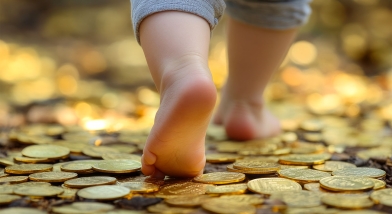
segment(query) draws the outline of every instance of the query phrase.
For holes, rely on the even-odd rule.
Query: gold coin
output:
[[[233,202],[249,204],[254,205],[258,205],[263,203],[264,201],[265,200],[258,195],[253,194],[253,195],[248,194],[244,194],[242,195],[224,195],[220,197],[219,198],[219,199],[224,200],[228,203],[232,203]]]
[[[255,179],[248,182],[248,189],[252,191],[257,193],[269,195],[275,192],[285,191],[289,191],[302,190],[302,189],[301,185],[294,181],[288,179],[282,178],[258,178],[260,179]]]
[[[388,188],[389,189],[383,189],[375,191],[371,193],[370,197],[374,202],[378,204],[378,202],[379,204],[382,197],[388,197],[388,198],[392,197],[392,189]]]
[[[259,161],[243,160],[245,161],[240,161],[233,164],[233,167],[237,169],[248,170],[271,171],[275,171],[279,170],[280,165],[277,163],[267,162]]]
[[[64,184],[61,187],[63,188],[64,192],[56,196],[62,199],[74,200],[76,196],[76,194],[79,189],[75,189],[66,187]]]
[[[131,193],[148,193],[155,192],[159,190],[160,186],[155,184],[144,182],[123,182],[125,183],[120,183],[119,185],[127,188],[130,189]]]
[[[0,185],[0,194],[13,194],[13,191],[16,187],[16,185],[2,184],[4,185]]]
[[[47,172],[52,170],[53,166],[50,164],[23,164],[19,165],[7,166],[4,171],[10,174],[30,174],[40,172]]]
[[[337,214],[339,211],[339,214],[341,213],[340,210],[334,209],[327,209],[326,206],[320,205],[321,206],[313,207],[302,208],[294,207],[289,207],[286,209],[284,211],[285,214]]]
[[[159,203],[148,207],[147,210],[152,213],[167,213],[180,214],[184,214],[193,213],[197,210],[191,208],[181,207],[171,207],[163,203]]]
[[[281,177],[288,178],[294,180],[298,182],[305,183],[317,182],[321,179],[326,177],[330,177],[331,176],[330,173],[316,170],[310,169],[298,169],[295,168],[291,169],[287,169],[278,171],[279,176]]]
[[[212,172],[214,173],[209,173],[200,175],[194,178],[195,181],[203,183],[212,184],[226,184],[239,182],[244,180],[245,178],[245,174],[241,173],[233,172]]]
[[[222,185],[218,186],[208,186],[206,189],[206,193],[209,194],[242,194],[246,192],[247,190],[247,184],[243,183],[239,184]]]
[[[332,191],[349,191],[368,190],[373,189],[374,185],[374,182],[368,178],[364,177],[342,176],[334,176],[330,177],[327,177],[320,180],[320,186],[325,189]]]
[[[368,208],[373,206],[373,202],[366,196],[359,196],[349,195],[351,196],[343,195],[339,195],[333,194],[335,195],[326,195],[321,198],[321,201],[325,204],[333,207],[347,209],[361,209]]]
[[[281,170],[292,168],[303,169],[307,169],[310,167],[308,166],[304,166],[290,165],[286,165],[280,164],[280,170]]]
[[[52,160],[45,158],[38,158],[22,157],[14,157],[14,160],[19,162],[26,163],[39,163],[52,162]]]
[[[380,198],[379,203],[385,206],[387,206],[392,207],[392,197],[390,196],[385,195],[381,197]]]
[[[118,160],[122,159],[133,160],[140,162],[141,162],[141,156],[133,154],[121,153],[106,153],[102,155],[102,158],[105,160]]]
[[[64,182],[64,185],[71,188],[83,188],[88,187],[101,185],[114,184],[117,180],[116,178],[107,176],[93,176],[89,177],[84,177],[72,179],[68,180]]]
[[[86,147],[82,150],[83,154],[84,154],[91,157],[96,158],[102,158],[102,155],[106,153],[118,153],[118,150],[114,148],[112,148],[105,146],[89,146],[87,147]]]
[[[197,195],[195,196],[181,196],[165,199],[165,202],[170,205],[176,206],[187,207],[193,207],[200,206],[202,203],[211,198],[210,196],[204,195]]]
[[[281,134],[280,139],[283,141],[281,142],[290,143],[297,141],[298,139],[298,137],[296,133],[294,132],[288,132]]]
[[[66,214],[83,214],[102,213],[106,213],[106,212],[114,209],[115,207],[112,205],[103,203],[95,202],[74,202],[74,203],[67,205],[58,206],[52,207],[52,212]]]
[[[93,164],[94,164],[100,161],[97,160],[81,160],[77,161],[74,161],[64,164],[60,166],[62,172],[63,171],[67,172],[84,173],[90,173],[94,172],[92,168]]]
[[[388,214],[384,212],[380,212],[375,210],[351,210],[345,211],[339,210],[339,213],[337,214]],[[336,211],[335,213],[337,213]],[[333,214],[332,212],[331,214]]]
[[[13,185],[13,186],[18,187],[23,187],[38,186],[51,186],[51,184],[47,182],[36,182],[32,181],[34,182],[26,182]]]
[[[308,119],[310,120],[306,120],[300,123],[300,128],[306,131],[316,132],[321,131],[324,126],[323,122],[321,120],[315,119]]]
[[[138,151],[138,148],[133,145],[126,143],[113,143],[109,144],[106,144],[107,147],[113,148],[117,150],[117,152],[128,153],[132,153]]]
[[[0,178],[0,183],[9,183],[13,184],[20,183],[28,181],[28,176],[6,176],[8,177],[4,177]]]
[[[60,140],[52,143],[52,145],[56,145],[65,147],[69,149],[71,153],[82,153],[82,151],[85,147],[89,146],[89,144],[82,142],[72,141]]]
[[[14,188],[14,193],[19,195],[35,197],[39,197],[54,196],[60,194],[64,191],[61,187],[49,186],[30,186],[28,187],[19,187],[15,189]]]
[[[329,154],[324,153],[322,154],[300,154],[284,156],[279,159],[279,163],[281,164],[290,165],[310,165],[323,164],[326,160],[330,159],[331,155]]]
[[[1,168],[0,173],[0,178],[3,177],[5,177],[9,175],[10,174],[5,173],[3,168],[2,170]]]
[[[373,190],[377,190],[382,189],[386,187],[386,182],[382,180],[372,178],[368,178],[374,182],[374,185]]]
[[[327,190],[320,187],[320,183],[308,183],[304,184],[304,189],[314,192],[321,193],[329,193],[331,192]]]
[[[8,204],[15,200],[17,200],[21,198],[22,197],[14,195],[0,194],[0,205]]]
[[[10,207],[12,208],[8,208],[2,209],[0,210],[0,214],[47,214],[47,212],[46,211],[42,211],[38,209],[32,208],[28,208],[14,207]]]
[[[75,178],[79,175],[78,174],[70,172],[44,172],[40,173],[36,173],[29,175],[29,179],[34,181],[53,182],[63,182],[70,179]]]
[[[214,200],[212,199],[202,203],[202,208],[208,211],[215,213],[224,214],[231,213],[236,214],[234,213],[248,214],[252,214],[256,213],[256,209],[255,206],[247,204],[241,203],[236,203],[234,202],[228,203],[224,201],[218,200]]]
[[[22,152],[23,155],[28,157],[37,158],[41,158],[58,159],[66,157],[69,155],[70,151],[68,148],[62,146],[52,145],[32,145],[34,146],[29,146],[23,149]]]
[[[383,170],[378,169],[374,168],[366,167],[360,167],[356,168],[349,168],[338,170],[332,172],[332,175],[339,176],[358,176],[374,178],[380,178],[385,176],[386,174],[387,173]]]
[[[301,208],[310,207],[316,207],[321,205],[321,200],[319,194],[318,194],[314,192],[302,190],[297,190],[299,191],[289,191],[273,193],[271,194],[270,199],[277,199],[282,201],[287,205],[290,207],[303,207]]]
[[[234,162],[241,157],[238,155],[230,154],[216,153],[214,154],[207,154],[206,157],[206,162],[213,163],[230,163]]]
[[[232,172],[234,172],[246,174],[274,174],[277,172],[275,171],[268,171],[260,170],[262,171],[256,170],[249,170],[235,169],[233,166],[233,164],[231,164],[227,166],[227,171]]]
[[[0,158],[0,165],[6,166],[10,166],[14,165],[14,162],[12,160],[5,158]]]
[[[313,165],[313,168],[317,170],[323,171],[330,172],[342,169],[349,168],[356,168],[356,165],[350,163],[339,161],[327,161],[323,164],[317,165]]]
[[[113,185],[103,185],[101,186],[94,186],[85,188],[78,191],[77,194],[79,196],[86,199],[105,200],[113,200],[124,197],[130,193],[130,189],[129,189],[125,187]]]
[[[192,180],[175,180],[173,181],[165,181],[165,183],[155,195],[156,197],[167,198],[181,196],[190,196],[201,195],[205,194],[206,190],[206,187],[210,185],[207,184],[192,182]]]
[[[141,163],[137,161],[131,160],[103,160],[93,164],[93,170],[101,172],[110,173],[128,173],[137,171],[141,169]]]

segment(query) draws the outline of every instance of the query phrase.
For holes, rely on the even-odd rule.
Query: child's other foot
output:
[[[234,98],[225,91],[227,90],[222,90],[221,101],[217,113],[215,114],[213,122],[224,126],[228,137],[235,140],[249,140],[259,138],[267,138],[280,134],[280,124],[277,118],[271,114],[271,112],[266,108],[260,96],[260,100],[250,99],[246,98],[242,99]]]
[[[162,78],[161,85],[161,105],[158,111],[155,119],[155,123],[152,129],[143,152],[142,165],[142,172],[146,175],[151,175],[155,177],[161,177],[165,175],[183,177],[192,177],[201,174],[205,165],[205,151],[204,142],[206,130],[216,101],[216,89],[211,79],[207,66],[202,63],[190,63],[186,65],[176,66],[180,69],[174,69]]]

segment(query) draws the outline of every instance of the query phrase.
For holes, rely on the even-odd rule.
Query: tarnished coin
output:
[[[40,172],[48,172],[52,170],[53,166],[50,164],[23,164],[19,165],[8,166],[5,168],[5,172],[11,174],[30,174]]]
[[[215,186],[208,186],[206,189],[206,193],[209,194],[242,194],[246,192],[248,187],[246,183],[242,183],[240,184],[234,184]]]
[[[47,212],[46,211],[42,211],[38,209],[32,208],[13,207],[12,207],[11,208],[7,208],[3,209],[0,210],[0,214],[47,214]]]
[[[330,177],[331,176],[330,173],[316,170],[310,169],[298,169],[292,168],[294,169],[287,169],[278,171],[279,176],[282,177],[291,179],[302,183],[306,183],[317,182],[321,179],[326,177]]]
[[[280,164],[276,163],[260,161],[242,160],[244,161],[239,161],[233,164],[233,167],[237,169],[248,170],[271,171],[276,171],[280,169]]]
[[[325,189],[332,191],[349,191],[368,190],[373,189],[374,185],[374,182],[370,179],[365,177],[343,176],[334,176],[330,177],[327,177],[320,180],[320,186]]]
[[[29,181],[31,182],[26,182],[13,185],[13,186],[18,187],[23,187],[38,186],[51,186],[51,184],[47,182],[41,182]]]
[[[260,179],[255,179],[248,182],[248,189],[254,192],[269,195],[275,192],[285,191],[289,191],[302,190],[302,189],[301,185],[294,181],[288,179],[282,178],[258,178]]]
[[[384,197],[391,198],[392,196],[392,189],[388,188],[389,189],[383,189],[375,191],[371,193],[370,197],[374,202],[378,204],[379,203],[380,203],[381,198]]]
[[[93,164],[93,170],[101,172],[112,173],[128,173],[137,171],[141,169],[141,163],[137,161],[131,160],[103,160]]]
[[[313,168],[317,170],[323,171],[330,172],[342,169],[349,168],[356,168],[356,165],[350,163],[339,161],[327,161],[323,164],[317,165],[313,165]]]
[[[195,181],[203,183],[212,184],[226,184],[239,182],[244,180],[245,178],[245,174],[241,173],[233,172],[212,172],[214,173],[209,173],[200,175],[194,178]]]
[[[202,208],[208,211],[215,213],[224,214],[231,213],[252,214],[256,213],[256,209],[255,206],[247,204],[241,203],[237,203],[233,202],[231,203],[227,203],[224,201],[218,200],[214,200],[212,199],[202,203]]]
[[[188,214],[193,213],[197,210],[191,208],[185,207],[175,207],[169,206],[163,203],[159,203],[148,207],[147,210],[152,213],[163,213]]]
[[[224,195],[220,197],[219,198],[219,199],[224,200],[228,203],[232,203],[232,202],[249,204],[254,205],[258,205],[263,203],[264,201],[265,200],[258,195],[254,194],[250,195],[251,194],[244,194],[242,195]],[[216,200],[215,198],[214,200]]]
[[[360,209],[372,207],[374,203],[366,196],[358,196],[350,195],[350,196],[343,194],[344,195],[339,195],[333,194],[335,195],[326,195],[321,198],[321,201],[326,205],[338,208],[349,209]]]
[[[106,160],[122,160],[120,159],[134,160],[140,162],[141,162],[141,156],[133,154],[124,153],[120,153],[119,152],[115,153],[104,153],[102,156],[103,159]]]
[[[19,187],[14,190],[14,193],[19,195],[35,197],[41,197],[54,196],[60,194],[64,191],[61,187],[49,186],[33,186],[29,187]]]
[[[149,193],[158,191],[160,187],[159,185],[145,182],[122,182],[124,183],[120,183],[119,185],[127,188],[130,189],[131,193]]]
[[[270,197],[270,199],[278,199],[284,202],[290,207],[316,207],[321,205],[321,200],[320,195],[315,192],[307,191],[303,190],[299,190],[297,191],[289,191],[272,193]]]
[[[374,185],[373,190],[377,190],[382,189],[386,187],[386,182],[382,180],[372,178],[368,178],[374,182]]]
[[[103,185],[101,186],[97,186],[89,187],[82,189],[77,192],[77,195],[81,197],[86,199],[105,200],[113,200],[124,197],[125,196],[130,193],[130,189],[129,189],[125,187],[113,185]]]
[[[387,173],[383,170],[378,169],[374,168],[366,167],[360,167],[356,168],[349,168],[338,170],[332,172],[332,175],[339,176],[358,176],[374,178],[381,178],[385,176],[386,174]]]
[[[86,147],[82,150],[83,154],[84,154],[91,157],[98,158],[102,158],[102,155],[106,153],[113,153],[120,152],[117,149],[108,147],[106,146],[89,146],[87,147]]]
[[[60,166],[61,170],[66,172],[85,173],[91,173],[93,172],[92,167],[92,165],[100,161],[96,160],[78,160],[80,161],[75,161],[64,164]]]
[[[115,207],[112,205],[103,203],[95,202],[74,202],[74,203],[67,205],[58,206],[52,207],[52,211],[56,213],[69,214],[89,214],[106,212],[114,209]]]
[[[41,158],[58,159],[66,157],[69,155],[70,151],[68,148],[62,146],[52,145],[32,145],[34,146],[29,146],[23,149],[22,152],[23,155],[28,157],[37,158]]]
[[[0,205],[8,204],[15,200],[17,200],[21,198],[20,196],[14,195],[0,194]]]
[[[231,154],[215,153],[213,154],[207,154],[206,157],[206,162],[213,163],[230,163],[234,162],[241,157],[239,155]]]
[[[0,183],[9,183],[13,184],[20,183],[28,181],[28,176],[6,176],[8,177],[4,177],[0,178]]]
[[[93,176],[89,177],[84,177],[72,179],[68,180],[64,182],[64,185],[71,188],[83,188],[88,187],[101,185],[114,184],[117,180],[116,178],[107,176]]]
[[[279,163],[281,164],[290,165],[310,165],[323,164],[326,160],[330,159],[331,155],[326,153],[322,153],[324,154],[300,154],[290,155],[284,156],[279,159]]]
[[[43,172],[39,173],[36,173],[29,175],[29,179],[34,181],[53,182],[63,182],[70,179],[75,178],[79,175],[78,174],[70,172]]]
[[[165,202],[170,205],[176,206],[187,207],[193,207],[200,206],[202,203],[211,198],[210,196],[204,195],[197,195],[195,196],[182,196],[165,199]]]
[[[74,200],[76,196],[76,194],[79,189],[75,189],[66,187],[63,183],[62,187],[64,191],[64,192],[56,196],[62,199],[69,200]]]

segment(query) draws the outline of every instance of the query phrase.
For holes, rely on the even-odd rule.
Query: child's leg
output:
[[[255,138],[261,138],[276,135],[280,130],[279,122],[264,106],[262,95],[270,77],[274,71],[278,68],[296,34],[296,25],[302,24],[305,20],[296,20],[295,17],[299,19],[306,19],[308,7],[307,7],[307,0],[302,1],[302,6],[295,3],[270,3],[262,2],[240,3],[235,0],[228,0],[228,13],[236,19],[230,17],[228,21],[228,50],[229,72],[228,79],[222,91],[222,97],[220,105],[213,121],[218,124],[223,124],[229,137],[240,140],[249,140]],[[277,28],[284,28],[283,30],[267,29],[269,26],[268,20],[276,21]],[[280,14],[276,12],[278,6]]]
[[[143,174],[158,176],[162,175],[181,176],[194,176],[201,173],[205,164],[205,156],[204,139],[207,126],[216,101],[216,90],[211,78],[207,63],[210,37],[210,27],[204,19],[198,16],[183,12],[167,11],[154,14],[146,18],[140,26],[140,41],[143,49],[154,81],[161,96],[161,104],[156,116],[155,122],[143,152],[142,165]]]

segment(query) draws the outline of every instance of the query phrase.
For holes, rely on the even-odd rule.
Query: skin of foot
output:
[[[206,130],[211,118],[216,101],[217,92],[208,67],[208,53],[210,34],[210,28],[207,22],[198,16],[181,12],[169,11],[154,14],[146,18],[142,23],[140,29],[140,40],[152,77],[161,96],[160,106],[155,117],[155,121],[143,151],[142,162],[142,170],[143,174],[161,178],[166,175],[176,177],[193,177],[203,173],[203,169],[205,165],[205,138]]]

